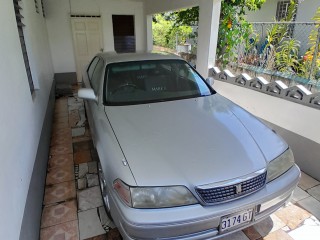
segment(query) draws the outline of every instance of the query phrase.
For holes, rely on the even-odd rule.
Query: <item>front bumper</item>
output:
[[[212,206],[203,206],[199,204],[189,206],[160,209],[135,209],[125,206],[115,195],[111,194],[110,199],[111,214],[124,239],[132,240],[137,239],[176,239],[195,240],[214,239],[231,233],[247,227],[256,223],[267,217],[287,202],[290,198],[299,180],[300,171],[296,165],[278,178],[269,183],[262,189],[255,193],[237,200]],[[253,221],[227,232],[219,233],[219,226],[221,217],[248,209],[255,209]]]

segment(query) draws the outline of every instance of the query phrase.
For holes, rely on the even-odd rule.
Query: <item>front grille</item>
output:
[[[197,188],[196,190],[199,195],[205,203],[210,204],[218,203],[232,200],[241,196],[247,195],[256,191],[257,191],[262,188],[265,184],[266,180],[266,172],[263,173],[250,179],[234,184],[221,187],[216,187],[212,188],[204,189]],[[241,192],[240,190],[241,187]]]

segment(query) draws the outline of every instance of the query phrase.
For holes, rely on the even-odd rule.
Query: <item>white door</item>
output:
[[[103,44],[101,26],[101,21],[100,17],[72,17],[71,20],[73,36],[75,54],[77,77],[78,82],[81,82],[82,78],[82,73],[85,67],[90,61],[94,55],[103,50]]]

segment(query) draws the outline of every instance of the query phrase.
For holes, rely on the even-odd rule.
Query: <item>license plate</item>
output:
[[[235,227],[251,221],[253,216],[253,209],[249,209],[249,210],[244,211],[226,216],[221,219],[220,226],[220,232],[221,232],[232,229],[233,228],[237,228]]]

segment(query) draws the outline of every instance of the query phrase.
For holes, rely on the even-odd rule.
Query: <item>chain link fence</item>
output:
[[[319,49],[320,31],[319,24],[313,23],[306,23],[283,22],[279,23],[252,23],[253,29],[250,39],[236,48],[236,61],[230,59],[229,66],[239,73],[245,72],[254,77],[258,75],[263,76],[271,81],[278,79],[282,80],[290,86],[298,84],[302,84],[309,88],[312,92],[320,90],[320,58]]]

